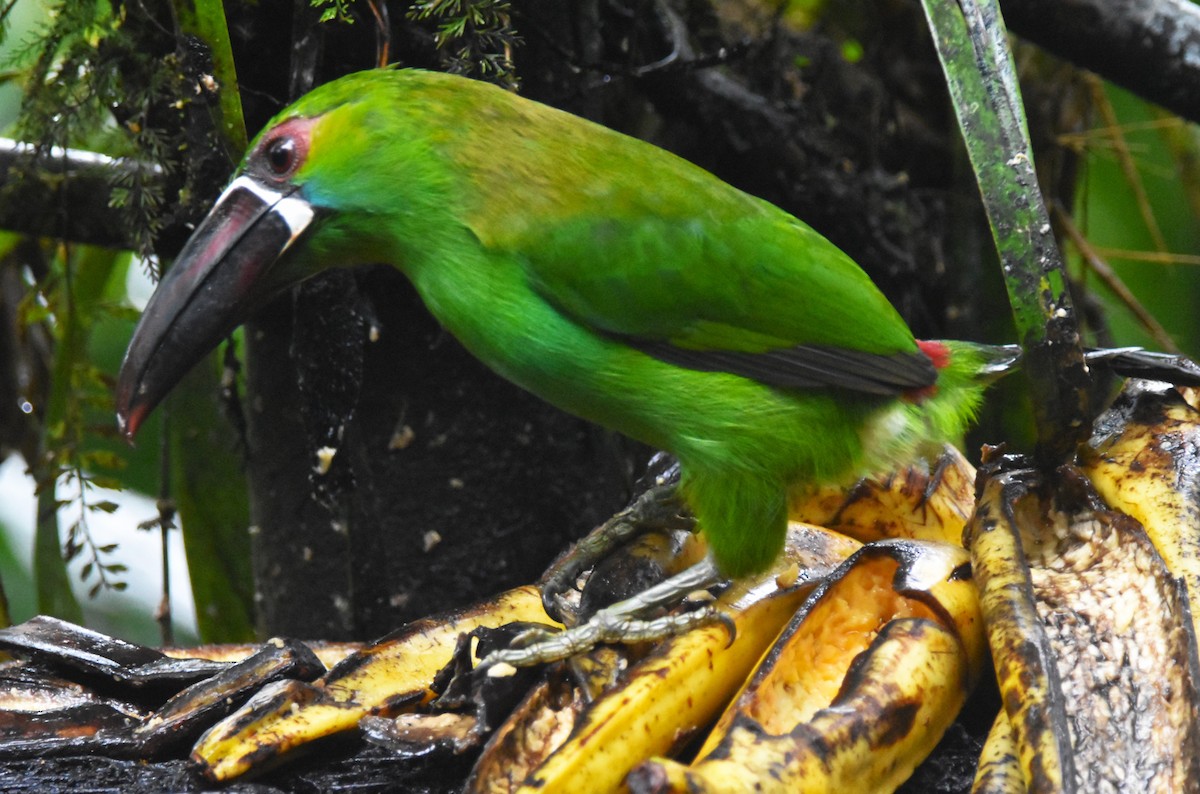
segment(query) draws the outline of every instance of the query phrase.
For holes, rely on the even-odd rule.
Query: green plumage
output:
[[[682,463],[684,492],[724,573],[735,576],[767,567],[783,543],[787,489],[797,484],[841,480],[903,459],[923,446],[959,435],[979,402],[984,348],[947,342],[948,364],[936,371],[892,306],[848,257],[802,222],[653,146],[476,81],[415,71],[375,71],[353,75],[316,90],[285,111],[267,129],[296,117],[313,119],[307,157],[291,181],[325,216],[276,266],[275,281],[294,281],[330,266],[387,261],[407,274],[434,315],[480,359],[509,379],[563,408],[674,453]]]

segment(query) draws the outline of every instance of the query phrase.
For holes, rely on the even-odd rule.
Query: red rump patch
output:
[[[937,341],[933,341],[917,340],[916,343],[921,351],[931,360],[935,368],[939,370],[946,368],[949,364],[951,354],[949,349],[943,342]]]
[[[939,341],[931,341],[917,340],[918,347],[931,361],[936,370],[945,369],[949,364],[951,355],[950,349],[943,343]],[[936,395],[938,388],[936,383],[925,387],[904,392],[902,398],[906,401],[918,404]]]

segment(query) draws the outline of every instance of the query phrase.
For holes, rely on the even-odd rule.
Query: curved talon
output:
[[[928,479],[921,495],[918,507],[922,507],[929,502],[929,501],[941,485],[943,478],[948,470],[953,464],[953,458],[944,450],[936,461],[933,469]]]
[[[539,586],[542,593],[543,606],[549,616],[568,626],[574,625],[578,619],[575,608],[563,594],[574,587],[578,576],[608,554],[615,548],[646,529],[694,529],[695,519],[684,513],[685,507],[674,480],[652,486],[640,494],[631,503],[576,543],[574,547],[555,561],[542,577]]]
[[[542,594],[542,603],[547,615],[565,626],[573,626],[577,624],[579,619],[579,613],[574,604],[561,590],[550,591],[543,589]]]
[[[587,622],[557,634],[532,630],[515,638],[514,643],[534,633],[546,635],[525,647],[511,647],[490,653],[478,663],[480,669],[502,664],[524,667],[564,660],[585,653],[602,644],[631,644],[656,641],[680,634],[700,626],[719,621],[728,629],[732,643],[735,632],[732,619],[711,605],[706,605],[690,612],[645,620],[603,610]]]
[[[715,620],[721,620],[729,630],[732,642],[734,634],[731,620],[710,604],[680,615],[670,615],[649,619],[641,619],[637,616],[661,607],[678,603],[689,593],[712,586],[720,581],[720,576],[711,557],[636,595],[599,611],[586,622],[563,631],[538,638],[543,630],[533,628],[521,634],[512,644],[523,643],[526,637],[534,638],[532,644],[492,652],[479,662],[480,669],[503,663],[517,668],[558,661],[587,652],[597,645],[607,643],[632,643],[659,640]]]

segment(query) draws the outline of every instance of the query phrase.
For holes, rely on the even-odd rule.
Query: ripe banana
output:
[[[650,755],[669,751],[709,723],[732,697],[816,581],[828,573],[859,546],[856,542],[820,528],[791,524],[785,554],[774,570],[752,582],[737,582],[718,599],[718,607],[729,616],[736,632],[732,641],[725,625],[704,626],[663,642],[627,673],[622,682],[580,712],[533,710],[520,727],[507,726],[489,746],[474,773],[468,792],[604,792],[618,790],[627,772]],[[512,770],[532,768],[529,749],[545,755],[548,735],[559,735],[562,720],[573,720],[571,734],[530,775],[518,777]],[[782,587],[775,580],[786,577]],[[514,756],[495,755],[516,751]]]
[[[1024,794],[1026,790],[1025,778],[1022,772],[1016,739],[1007,712],[1001,709],[996,718],[985,742],[979,762],[971,794]]]

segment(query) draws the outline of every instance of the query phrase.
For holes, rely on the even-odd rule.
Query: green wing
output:
[[[937,377],[931,363],[918,349],[906,324],[860,268],[812,229],[767,204],[758,211],[732,218],[643,216],[635,220],[609,219],[567,222],[545,230],[535,245],[523,247],[523,259],[531,286],[563,313],[599,332],[616,337],[662,360],[694,369],[730,372],[785,388],[841,387],[870,393],[893,394],[930,385]]]

